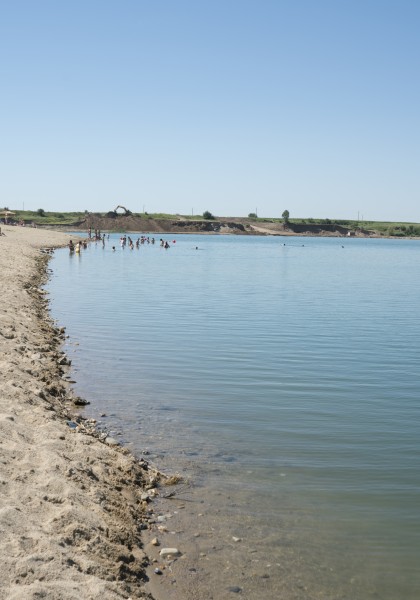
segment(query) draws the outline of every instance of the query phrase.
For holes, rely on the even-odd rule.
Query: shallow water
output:
[[[121,249],[115,234],[105,246],[93,244],[79,256],[57,251],[52,262],[53,274],[50,284],[52,316],[67,327],[77,392],[91,400],[90,414],[108,413],[106,424],[138,453],[146,451],[166,470],[181,470],[196,484],[190,499],[203,498],[214,536],[242,537],[237,546],[217,551],[246,598],[280,598],[419,598],[420,585],[420,449],[419,438],[420,342],[420,242],[407,240],[207,236],[179,235],[169,250],[147,244],[138,250]]]

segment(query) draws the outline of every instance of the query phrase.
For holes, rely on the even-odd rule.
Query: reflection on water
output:
[[[246,526],[247,537],[258,549],[261,559],[284,565],[271,572],[265,595],[274,599],[281,588],[310,590],[313,598],[417,598],[420,581],[417,569],[419,559],[420,453],[418,441],[419,426],[420,242],[414,241],[304,238],[277,238],[179,235],[169,250],[145,244],[138,250],[120,249],[115,235],[104,246],[94,244],[79,257],[56,251],[50,285],[53,316],[67,326],[78,392],[92,400],[91,414],[108,413],[107,423],[138,452],[148,450],[161,466],[190,474],[207,501],[217,495],[217,518],[220,528]]]

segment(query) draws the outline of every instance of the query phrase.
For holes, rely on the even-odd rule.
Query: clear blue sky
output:
[[[279,216],[286,208],[292,217],[357,218],[358,212],[366,219],[420,221],[420,0],[395,0],[171,0],[12,0],[0,0],[0,207],[64,211],[73,210],[108,211],[120,203],[133,211],[199,214],[206,210],[221,216],[245,216],[257,208],[259,217]]]

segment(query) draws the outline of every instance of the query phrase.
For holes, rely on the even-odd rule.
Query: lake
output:
[[[76,392],[92,401],[86,412],[88,416],[108,415],[102,422],[137,455],[144,454],[165,472],[179,472],[190,482],[184,499],[189,518],[178,516],[186,542],[196,536],[197,561],[216,599],[233,596],[228,584],[240,586],[243,598],[349,598],[418,600],[420,583],[420,240],[182,235],[164,235],[171,247],[166,250],[150,243],[133,250],[119,247],[119,234],[112,234],[105,244],[93,243],[78,256],[57,250],[51,263],[53,274],[48,285],[53,319],[66,326],[69,337],[65,348],[72,360]]]

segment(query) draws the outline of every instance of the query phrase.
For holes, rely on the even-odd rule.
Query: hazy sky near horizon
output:
[[[420,2],[416,0],[231,0],[204,2],[189,0],[92,0],[60,2],[49,0],[0,0],[0,206],[21,209],[108,211],[120,203],[135,212],[203,213],[206,209],[219,216],[244,216],[257,210],[260,217],[279,217],[286,208],[292,217],[355,218],[420,222],[420,33]]]

